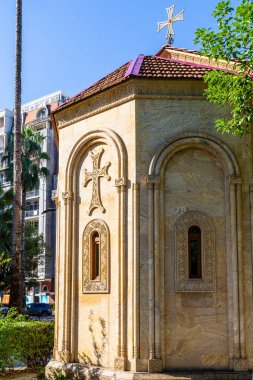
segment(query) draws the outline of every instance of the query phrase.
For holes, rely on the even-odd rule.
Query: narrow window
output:
[[[96,231],[92,234],[91,245],[91,280],[100,280],[100,239],[99,235],[97,231]]]
[[[188,231],[188,245],[189,267],[189,278],[202,278],[201,249],[201,229],[197,226],[191,226]]]

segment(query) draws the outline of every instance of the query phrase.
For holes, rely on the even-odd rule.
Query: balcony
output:
[[[35,190],[28,191],[26,195],[26,198],[39,197],[39,189],[33,189]]]
[[[25,211],[25,215],[26,219],[28,217],[34,217],[39,215],[39,209],[35,209],[33,210],[27,210]]]

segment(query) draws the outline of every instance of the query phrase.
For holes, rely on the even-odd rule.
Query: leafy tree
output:
[[[32,285],[36,280],[37,276],[36,272],[38,267],[38,264],[42,264],[44,261],[44,256],[43,254],[46,247],[43,234],[39,234],[37,228],[33,225],[28,222],[25,222],[24,231],[24,246],[25,268],[25,277],[29,279],[29,283]]]
[[[0,290],[5,290],[10,289],[10,269],[12,234],[12,200],[13,198],[12,189],[5,192],[0,184]],[[24,246],[25,268],[25,276],[31,279],[30,283],[36,281],[36,271],[38,263],[42,263],[44,259],[43,254],[44,250],[46,247],[43,234],[38,234],[38,230],[34,226],[27,222],[24,229]]]
[[[229,104],[231,108],[231,117],[218,119],[215,124],[217,129],[223,133],[226,132],[241,136],[249,132],[253,121],[253,84],[252,80],[253,68],[253,4],[252,0],[241,0],[241,3],[234,9],[231,5],[231,0],[219,2],[212,13],[217,23],[217,31],[204,28],[197,29],[195,41],[196,44],[201,43],[201,47],[200,52],[212,59],[219,60],[234,61],[233,73],[229,72],[214,70],[206,74],[204,79],[208,86],[205,92],[209,101],[216,103],[222,106]]]
[[[6,256],[10,257],[11,253],[11,248],[12,228],[12,206],[13,194],[12,189],[9,190],[5,192],[3,189],[2,185],[0,183],[0,254],[3,261],[5,256]]]

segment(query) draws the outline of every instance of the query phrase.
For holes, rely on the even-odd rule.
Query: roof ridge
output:
[[[130,63],[130,64],[124,75],[125,78],[131,75],[135,75],[138,76],[145,56],[144,54],[139,54],[137,58],[133,59]]]
[[[217,65],[213,65],[201,64],[201,63],[184,60],[181,60],[173,58],[160,57],[156,55],[153,55],[152,58],[153,58],[166,61],[178,63],[183,65],[187,65],[197,67],[209,69],[228,72],[234,73],[235,72],[228,70],[230,69],[221,68]]]

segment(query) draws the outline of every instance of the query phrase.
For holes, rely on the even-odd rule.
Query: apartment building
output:
[[[42,162],[42,165],[47,167],[50,173],[46,179],[41,178],[39,187],[27,193],[27,202],[25,214],[25,219],[36,227],[39,233],[43,233],[46,246],[43,255],[38,262],[35,285],[31,285],[27,291],[27,301],[30,302],[38,301],[43,302],[53,302],[54,298],[55,257],[55,230],[56,226],[55,215],[55,207],[53,199],[57,184],[58,156],[50,118],[50,113],[70,97],[63,91],[57,91],[22,105],[22,123],[26,125],[31,125],[45,137],[43,143],[42,150],[49,154],[50,160]],[[11,130],[13,123],[13,112],[9,110],[5,109],[0,112],[0,154],[3,153],[8,143],[8,134]],[[6,180],[6,163],[0,167],[0,180],[5,188],[10,185]]]
[[[3,154],[5,154],[6,147],[8,146],[9,139],[9,135],[12,129],[13,123],[13,111],[10,110],[5,108],[5,109],[0,110],[0,182],[6,190],[10,185],[10,184],[7,180],[6,175],[7,161],[2,162],[2,158]]]

